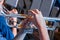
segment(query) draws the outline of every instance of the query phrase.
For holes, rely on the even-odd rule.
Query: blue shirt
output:
[[[2,35],[2,37],[7,38],[5,39],[7,40],[11,40],[15,37],[14,36],[8,25],[6,23],[5,17],[4,16],[0,16],[0,35]],[[1,40],[1,37],[0,38]],[[3,40],[3,38],[2,39]]]

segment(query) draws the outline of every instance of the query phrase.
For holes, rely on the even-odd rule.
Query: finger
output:
[[[38,14],[38,10],[37,12],[38,9],[34,9],[31,11],[33,11],[37,14]]]
[[[37,9],[32,9],[34,10],[28,10],[31,11],[35,11],[33,12],[37,13],[36,10]]]
[[[28,11],[34,14],[35,14],[37,13],[32,10],[30,10]]]
[[[37,9],[34,9],[29,11],[33,11],[37,14],[38,14],[42,12]]]
[[[42,14],[42,12],[37,9],[36,8],[36,12],[39,14]]]

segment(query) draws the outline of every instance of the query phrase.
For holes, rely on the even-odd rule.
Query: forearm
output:
[[[51,40],[49,38],[48,31],[46,27],[46,24],[44,19],[43,18],[42,16],[40,20],[38,16],[37,18],[38,19],[34,21],[35,25],[38,27],[39,35],[40,40]],[[36,23],[35,24],[35,22],[36,22]]]
[[[46,28],[46,24],[41,12],[42,11],[40,11],[37,9],[33,10],[30,10],[30,11],[33,15],[34,17],[32,21],[37,27],[39,32],[40,38],[39,36],[40,40],[50,40],[49,37],[48,32]]]
[[[50,40],[49,37],[47,29],[45,27],[41,27],[37,30],[39,30],[40,38],[40,40]]]
[[[42,18],[42,19],[40,19],[40,22],[39,21],[37,21],[38,24],[37,25],[39,26],[38,30],[39,30],[39,34],[40,34],[40,40],[51,40],[49,39],[48,31],[46,27],[46,23],[45,23],[45,20]],[[43,19],[43,20],[42,20]]]

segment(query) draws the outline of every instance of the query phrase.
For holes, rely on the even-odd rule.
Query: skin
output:
[[[41,12],[42,11],[40,11],[37,9],[33,10],[30,10],[31,14],[33,14],[34,18],[33,20],[35,25],[37,26],[40,36],[39,35],[40,40],[50,40],[49,37],[48,32],[46,28],[46,24]]]
[[[3,5],[4,0],[1,0],[0,3],[0,5]]]
[[[4,1],[5,0],[1,0],[0,2],[0,6],[2,6]],[[1,11],[3,9],[1,8],[0,8]]]
[[[23,28],[24,28],[25,24],[26,26],[29,21],[34,23],[37,27],[39,32],[39,36],[40,40],[50,40],[46,26],[46,24],[41,12],[42,11],[40,11],[37,9],[33,10],[29,10],[29,15],[32,15],[34,17],[32,18],[28,18],[23,21]]]

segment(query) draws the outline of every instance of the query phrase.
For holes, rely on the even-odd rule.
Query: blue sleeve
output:
[[[8,39],[4,38],[0,33],[0,40],[6,40]]]
[[[14,37],[14,36],[8,25],[6,23],[5,17],[4,16],[0,16],[0,32],[3,36],[4,37],[8,40],[12,40]]]

